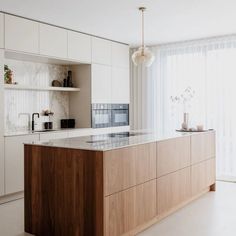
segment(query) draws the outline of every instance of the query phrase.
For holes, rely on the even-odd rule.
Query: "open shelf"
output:
[[[62,87],[51,87],[53,86],[45,87],[37,87],[21,85],[7,84],[5,84],[4,87],[5,89],[18,90],[30,90],[47,91],[54,91],[71,92],[77,92],[81,90],[78,88]]]

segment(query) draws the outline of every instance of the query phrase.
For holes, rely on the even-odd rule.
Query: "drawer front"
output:
[[[206,132],[208,133],[204,133],[193,135],[191,137],[191,160],[192,164],[198,163],[202,161],[206,160],[210,158],[215,157],[215,132]]]
[[[211,185],[215,183],[215,158],[211,158],[211,159],[196,164],[191,167],[191,178],[192,190],[192,194],[193,196],[199,193],[204,190]]]
[[[190,198],[191,194],[191,182],[190,171],[190,167],[189,167],[176,172],[175,172],[159,178],[158,180],[157,178],[157,211],[158,215],[160,215],[169,211],[188,199]]]
[[[181,138],[177,138],[159,142],[157,144],[157,177],[159,177],[189,166],[190,166],[190,137],[183,137]]]
[[[144,184],[139,185],[129,189],[109,196],[105,198],[105,236],[119,236],[150,220],[156,216],[156,180],[152,180]]]
[[[121,191],[141,183],[143,183],[156,178],[156,143],[151,143],[142,145],[108,151],[104,153],[104,166],[105,196],[109,195],[113,193]]]

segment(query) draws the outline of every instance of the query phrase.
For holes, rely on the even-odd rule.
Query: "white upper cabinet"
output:
[[[29,20],[5,14],[5,48],[11,50],[19,51],[29,53],[39,53],[39,23],[34,21]]]
[[[124,104],[128,104],[130,101],[130,89],[129,74],[129,70],[128,68],[116,67],[112,67],[112,103]]]
[[[111,68],[110,66],[94,64],[92,66],[92,103],[111,103]]]
[[[52,26],[44,24],[40,24],[40,50],[40,54],[59,58],[67,58],[67,30]]]
[[[0,48],[4,48],[4,17],[3,13],[0,13]]]
[[[94,37],[92,39],[92,62],[95,63],[100,64],[111,65],[111,41],[106,40]]]
[[[68,58],[71,59],[76,60],[80,62],[84,62],[91,63],[91,36],[71,31],[68,31]]]
[[[118,43],[112,42],[112,66],[127,67],[128,69],[129,65],[129,46],[127,45],[122,44]]]

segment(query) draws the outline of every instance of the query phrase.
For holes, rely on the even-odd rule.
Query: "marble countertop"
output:
[[[93,128],[66,128],[64,129],[58,129],[48,130],[50,131],[46,130],[42,131],[38,130],[33,131],[27,130],[29,131],[19,131],[7,132],[3,135],[6,137],[15,136],[25,135],[40,134],[48,134],[56,132],[71,131],[82,130],[87,129],[85,130],[91,129]]]
[[[130,131],[130,137],[125,137],[124,133],[114,133],[98,135],[70,138],[54,140],[47,142],[43,142],[38,141],[26,144],[32,145],[52,147],[56,147],[74,149],[88,150],[99,151],[105,151],[131,146],[148,143],[152,142],[165,140],[174,138],[199,134],[199,132],[195,133],[187,132],[174,132],[176,131],[170,133],[142,131]],[[213,132],[212,130],[207,132]]]

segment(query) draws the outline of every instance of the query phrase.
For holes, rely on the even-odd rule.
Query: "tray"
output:
[[[213,131],[213,129],[209,129],[200,131],[196,130],[194,131],[186,130],[176,129],[177,132],[192,132],[190,133],[197,132],[202,132]]]

